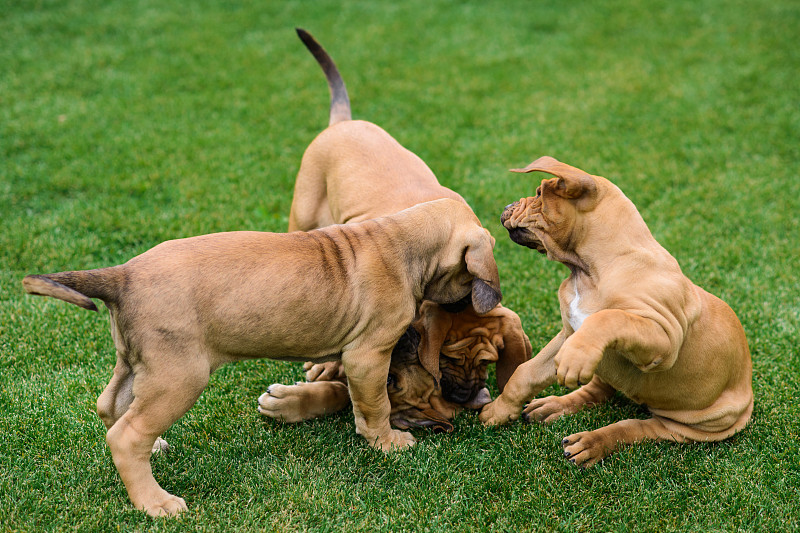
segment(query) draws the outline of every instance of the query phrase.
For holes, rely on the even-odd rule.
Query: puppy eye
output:
[[[393,374],[389,374],[387,378],[387,387],[395,386],[397,382],[396,378]]]
[[[534,197],[538,198],[541,194],[541,186],[538,186],[536,190],[536,196]]]

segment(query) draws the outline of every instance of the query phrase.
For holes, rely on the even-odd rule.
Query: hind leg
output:
[[[97,413],[108,430],[125,414],[133,400],[133,388],[134,374],[131,367],[120,352],[117,352],[117,360],[112,378],[97,400]],[[166,452],[169,444],[159,436],[152,447],[152,452]]]
[[[128,409],[133,399],[133,393],[132,391],[134,374],[130,366],[118,352],[117,359],[112,378],[97,400],[97,413],[108,430],[116,423],[116,422]]]
[[[165,431],[193,405],[208,382],[210,370],[206,364],[183,364],[164,368],[161,364],[134,372],[132,391],[134,398],[127,409],[107,431],[107,441],[115,464],[133,505],[153,516],[176,514],[187,509],[184,500],[167,492],[160,487],[153,476],[150,461],[151,451],[158,437]]]
[[[321,155],[324,159],[324,153],[319,153],[319,139],[313,141],[304,154],[301,163],[296,179],[293,198],[289,216],[288,231],[305,231],[330,225],[335,223],[328,204],[326,172],[324,168],[325,163],[319,161]]]
[[[658,441],[667,440],[678,442],[685,442],[686,438],[669,430],[656,417],[646,420],[632,419],[624,420],[593,431],[577,433],[564,438],[562,442],[565,457],[572,463],[581,467],[589,467],[597,463],[623,445],[648,440]]]

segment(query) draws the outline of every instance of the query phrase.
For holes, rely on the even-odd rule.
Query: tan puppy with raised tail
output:
[[[187,508],[183,500],[164,491],[153,477],[149,459],[156,440],[193,405],[208,382],[210,374],[221,365],[243,359],[265,357],[293,361],[341,359],[348,379],[357,432],[375,447],[385,451],[413,445],[413,435],[390,428],[386,383],[392,349],[416,314],[422,299],[448,304],[470,296],[475,309],[488,313],[501,299],[497,268],[492,253],[494,240],[465,203],[444,199],[423,203],[393,215],[359,223],[332,226],[315,231],[280,234],[253,232],[221,233],[165,242],[123,264],[108,268],[25,277],[22,284],[29,293],[55,297],[91,310],[97,309],[91,298],[101,299],[110,311],[112,336],[118,353],[113,378],[97,401],[98,414],[107,427],[107,440],[115,463],[133,504],[151,515],[174,514]]]
[[[331,94],[329,126],[314,139],[304,153],[296,182],[289,220],[288,231],[309,230],[330,225],[356,222],[394,213],[417,204],[440,198],[449,198],[467,205],[463,198],[453,191],[440,185],[430,168],[416,155],[402,146],[382,128],[370,122],[351,119],[349,100],[344,83],[332,59],[307,31],[297,29],[298,35],[320,64],[327,78]]]
[[[297,34],[320,65],[327,80],[331,96],[329,126],[317,136],[305,151],[296,180],[288,227],[289,231],[306,231],[330,225],[357,222],[395,213],[419,203],[447,197],[467,205],[460,195],[440,184],[431,169],[417,156],[405,148],[380,127],[367,121],[353,120],[347,90],[335,63],[318,42],[307,31],[297,28]],[[448,357],[440,362],[440,350],[452,325],[457,329],[463,321],[484,322],[491,329],[500,315],[507,317],[503,327],[508,338],[524,336],[519,319],[511,310],[500,309],[492,317],[476,318],[473,309],[464,310],[464,316],[451,317],[429,305],[423,315],[426,327],[420,329],[422,346],[419,361],[441,385],[439,393],[444,401],[474,407],[479,393],[485,388],[486,364],[470,365],[466,358],[461,357],[462,365],[454,365]],[[347,400],[339,386],[330,384],[341,379],[342,369],[337,361],[312,366],[307,373],[308,381],[327,382],[317,386],[290,386],[274,384],[259,399],[259,408],[263,414],[286,420],[303,420],[341,409]],[[500,391],[518,365],[531,357],[521,343],[509,342],[509,348],[496,351],[497,380]],[[396,394],[397,408],[414,399]],[[468,304],[463,301],[461,305],[447,306],[447,310],[460,311]],[[410,389],[426,389],[428,380]],[[491,400],[487,393],[481,396],[483,402]]]
[[[581,387],[568,395],[534,400],[524,409],[525,418],[548,422],[606,400],[617,390],[651,410],[652,418],[645,420],[624,420],[596,430],[570,435],[563,440],[564,455],[574,464],[587,467],[595,464],[621,445],[646,439],[682,442],[723,440],[745,427],[752,413],[751,359],[743,327],[729,305],[687,280],[675,259],[657,243],[632,202],[611,182],[545,156],[516,172],[542,171],[557,177],[543,180],[535,197],[525,198],[506,207],[501,219],[513,241],[546,254],[549,259],[565,264],[571,275],[560,285],[559,296],[563,328],[538,355],[518,368],[499,397],[484,408],[479,418],[487,425],[501,424],[518,418],[524,405],[555,381],[570,388]]]

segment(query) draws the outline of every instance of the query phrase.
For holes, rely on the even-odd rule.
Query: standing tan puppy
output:
[[[395,213],[420,203],[442,198],[449,198],[468,205],[459,194],[441,185],[432,171],[418,156],[405,148],[384,130],[371,122],[351,119],[351,110],[346,87],[334,62],[318,42],[307,31],[297,28],[297,34],[320,65],[327,79],[331,96],[329,126],[317,136],[305,151],[296,180],[288,227],[289,231],[306,231],[330,225],[357,222]],[[442,380],[444,400],[465,404],[473,401],[485,385],[485,374],[481,384],[476,383],[475,375],[464,368],[451,368],[445,365]],[[449,331],[431,323],[423,332],[423,345],[436,347],[421,354],[421,363],[437,380],[440,376],[439,349]],[[530,358],[530,352],[515,345],[513,349],[500,350],[496,365],[497,380],[500,391],[519,364]],[[308,371],[317,379],[335,379],[341,371],[337,362],[331,362]],[[260,403],[265,414],[276,412],[277,399],[268,392],[260,398]],[[438,321],[449,324],[454,322],[442,313],[434,313]],[[437,342],[428,338],[428,332],[434,332],[441,337]],[[280,388],[286,399],[287,388]],[[450,309],[460,310],[466,303]],[[494,319],[486,317],[487,325]],[[306,393],[314,389],[306,386]],[[463,394],[468,387],[470,394]]]
[[[448,198],[420,204],[390,216],[348,225],[337,225],[313,231],[282,234],[251,232],[221,233],[165,242],[117,267],[25,277],[22,284],[29,293],[54,297],[96,311],[92,298],[102,299],[110,311],[112,336],[118,353],[113,378],[97,401],[98,414],[108,429],[107,438],[112,457],[134,505],[152,515],[174,514],[186,508],[184,500],[163,490],[153,477],[149,459],[156,440],[195,403],[213,371],[223,364],[249,358],[270,358],[296,361],[341,359],[348,378],[357,431],[373,446],[385,451],[414,444],[413,435],[390,428],[386,384],[391,352],[424,299],[446,304],[458,301],[470,294],[475,308],[487,312],[498,304],[501,296],[497,268],[492,253],[493,239],[466,205]]]
[[[607,400],[617,389],[636,402],[646,405],[654,417],[646,420],[625,420],[596,430],[570,435],[563,440],[564,453],[575,465],[592,466],[622,444],[648,439],[683,442],[723,440],[745,427],[753,408],[750,355],[742,324],[728,305],[686,279],[675,259],[656,242],[634,205],[617,187],[604,178],[591,175],[545,156],[516,172],[543,171],[557,177],[543,180],[535,197],[525,198],[506,207],[501,219],[513,241],[546,254],[549,259],[563,263],[570,269],[570,276],[560,285],[559,296],[563,328],[538,355],[518,368],[499,397],[483,409],[480,418],[487,425],[501,424],[518,418],[524,405],[554,381],[577,390],[562,397],[553,396],[532,401],[524,411],[524,417],[546,422]]]

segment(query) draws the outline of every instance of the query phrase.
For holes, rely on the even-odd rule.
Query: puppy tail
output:
[[[350,103],[346,88],[342,78],[333,60],[311,34],[300,28],[296,28],[296,32],[307,48],[312,54],[320,65],[327,79],[331,95],[330,115],[329,126],[339,122],[351,120],[351,112]]]
[[[116,300],[119,273],[115,267],[92,270],[63,272],[43,275],[30,275],[23,278],[22,283],[25,290],[30,294],[54,297],[92,311],[98,311],[97,305],[90,298],[97,298],[107,302],[112,302]]]

